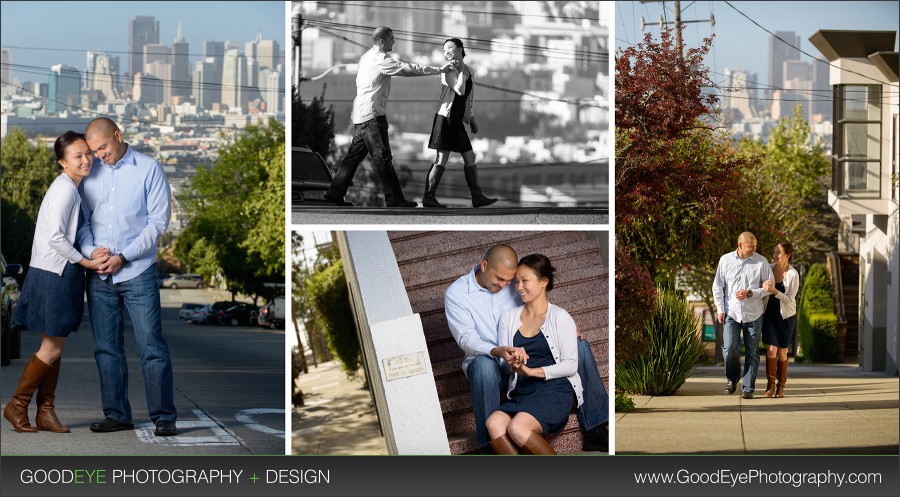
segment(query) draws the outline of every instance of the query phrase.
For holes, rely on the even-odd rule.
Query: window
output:
[[[832,188],[839,196],[863,198],[879,198],[881,194],[881,124],[882,94],[880,85],[835,85],[834,90],[834,110],[836,126],[834,134],[834,151],[832,161]]]

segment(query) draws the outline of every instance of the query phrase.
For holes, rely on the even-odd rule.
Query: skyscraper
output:
[[[155,20],[155,16],[137,16],[129,22],[129,74],[132,75],[143,71],[144,63],[144,51],[143,49],[146,44],[159,44],[159,22]]]
[[[172,72],[172,84],[171,95],[176,96],[187,97],[191,95],[191,75],[189,57],[189,45],[184,39],[181,20],[179,20],[176,37],[173,43],[171,54]]]
[[[51,67],[49,79],[49,93],[48,112],[59,112],[71,110],[80,106],[81,101],[82,75],[79,69],[73,66],[61,64],[58,64]]]
[[[772,94],[774,88],[784,88],[784,62],[792,60],[800,60],[800,54],[797,49],[787,45],[782,40],[798,48],[800,47],[800,38],[794,31],[776,31],[775,34],[780,40],[773,36],[769,36],[769,50],[768,83],[770,87],[767,92],[768,96]]]
[[[10,95],[15,94],[15,88],[11,85],[12,81],[12,71],[11,67],[12,61],[12,51],[7,49],[2,49],[2,55],[0,55],[0,59],[2,59],[2,73],[0,73],[2,80],[2,91],[0,91],[3,97]]]
[[[247,60],[243,53],[237,48],[231,48],[226,50],[223,61],[222,90],[221,102],[226,105],[231,109],[243,109],[245,102],[246,104],[245,91],[248,82],[247,71]]]
[[[91,83],[86,85],[92,89],[103,93],[107,100],[118,98],[119,56],[103,53],[95,53],[88,59],[94,63],[88,75],[88,70],[84,71]]]

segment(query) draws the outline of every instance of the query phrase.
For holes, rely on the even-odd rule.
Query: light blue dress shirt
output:
[[[490,351],[498,345],[498,325],[502,312],[523,304],[516,290],[514,281],[498,292],[492,293],[479,285],[475,278],[475,272],[480,266],[476,266],[470,272],[456,280],[445,293],[445,311],[449,327],[454,338],[466,354],[461,367],[467,377],[467,368],[475,357],[481,355],[490,356]]]
[[[750,323],[763,315],[766,305],[766,297],[771,294],[762,290],[762,286],[765,281],[774,277],[768,261],[757,253],[745,259],[741,259],[735,250],[720,257],[712,288],[714,301],[718,313],[723,313],[740,323]],[[738,290],[752,290],[753,296],[742,301],[738,300],[735,294]]]
[[[91,174],[82,180],[80,190],[82,197],[82,211],[87,221],[77,233],[82,253],[87,259],[98,246],[108,247],[111,254],[122,254],[129,262],[112,275],[114,284],[127,281],[139,275],[156,261],[158,240],[167,228],[171,216],[170,188],[162,166],[154,159],[136,151],[128,144],[126,154],[112,167],[95,158]]]

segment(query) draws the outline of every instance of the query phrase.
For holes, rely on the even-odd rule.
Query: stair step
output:
[[[419,260],[435,259],[436,254],[451,256],[458,253],[475,253],[471,263],[474,266],[489,248],[500,243],[508,244],[518,252],[520,251],[519,244],[530,246],[534,243],[527,240],[546,240],[538,246],[548,246],[557,244],[560,236],[568,242],[586,239],[583,232],[513,232],[491,231],[469,231],[460,237],[460,232],[448,231],[406,233],[396,236],[394,232],[389,232],[389,238],[400,266]]]

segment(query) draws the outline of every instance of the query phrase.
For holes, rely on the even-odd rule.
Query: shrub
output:
[[[701,356],[703,349],[700,337],[697,333],[698,319],[688,306],[682,292],[670,289],[658,288],[657,299],[653,312],[645,325],[645,333],[648,344],[646,351],[616,368],[616,388],[625,392],[646,395],[672,395],[680,388]]]
[[[342,370],[351,377],[360,366],[360,347],[352,312],[350,300],[342,263],[339,260],[312,275],[307,284],[313,304],[317,312],[317,320],[326,337],[328,348],[332,351],[342,364]]]
[[[621,392],[617,392],[615,398],[615,412],[621,412],[625,413],[632,412],[635,408],[633,400],[626,394]]]
[[[615,293],[616,316],[615,321],[616,363],[621,364],[645,351],[647,347],[647,342],[644,336],[644,325],[655,305],[657,296],[653,282],[648,272],[637,263],[627,251],[617,248],[616,252]]]
[[[805,360],[812,362],[835,362],[839,360],[838,352],[837,319],[834,313],[834,304],[830,280],[824,264],[814,264],[809,268],[803,287],[798,309],[798,335],[801,349]]]

